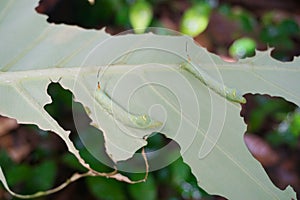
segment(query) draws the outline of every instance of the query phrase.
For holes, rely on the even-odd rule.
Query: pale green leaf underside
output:
[[[300,87],[298,87],[300,78],[300,63],[298,59],[291,63],[281,63],[271,59],[268,52],[264,53],[258,52],[256,57],[243,60],[238,63],[225,63],[218,57],[195,45],[187,37],[147,35],[131,35],[112,37],[101,31],[88,30],[62,25],[49,25],[44,17],[34,12],[35,0],[26,1],[4,0],[0,2],[0,34],[2,51],[0,55],[0,114],[17,119],[19,123],[38,125],[42,130],[50,130],[58,134],[66,143],[70,152],[80,158],[76,149],[68,137],[69,132],[63,129],[42,107],[52,101],[45,91],[51,80],[58,81],[65,88],[71,90],[75,98],[91,111],[89,115],[94,125],[103,131],[107,152],[115,162],[128,159],[140,148],[146,144],[143,137],[151,133],[153,129],[139,129],[124,125],[129,134],[117,126],[114,116],[104,111],[94,95],[97,88],[97,71],[100,65],[104,67],[114,61],[119,64],[110,66],[101,78],[102,89],[118,104],[132,113],[139,115],[147,114],[150,107],[155,104],[161,104],[165,109],[167,118],[164,126],[155,128],[180,144],[183,159],[191,168],[201,187],[211,194],[218,194],[229,199],[295,199],[295,194],[290,186],[284,192],[274,186],[259,163],[250,154],[244,144],[243,137],[246,127],[240,115],[241,105],[225,99],[211,90],[187,71],[181,70],[180,65],[184,61],[180,56],[185,57],[185,43],[188,42],[191,59],[196,68],[200,68],[217,81],[244,94],[249,92],[281,96],[300,106]],[[161,112],[151,112],[151,118],[164,122]],[[107,39],[110,41],[104,43],[85,60],[93,48]],[[0,172],[0,179],[5,186],[6,178]],[[124,53],[137,48],[134,53]],[[137,93],[129,93],[136,89]]]

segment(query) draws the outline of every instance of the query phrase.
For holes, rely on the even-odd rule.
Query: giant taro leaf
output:
[[[55,132],[64,140],[70,152],[74,154],[88,170],[89,166],[81,158],[69,137],[69,131],[65,130],[45,111],[44,106],[52,101],[45,90],[52,81],[57,82],[73,93],[74,99],[84,105],[93,125],[103,131],[107,153],[114,162],[125,160],[133,156],[136,151],[147,144],[145,137],[157,130],[180,144],[182,158],[191,168],[201,187],[211,194],[217,194],[230,199],[295,199],[296,193],[289,187],[282,191],[274,186],[258,161],[253,158],[244,145],[243,136],[246,126],[240,115],[241,105],[235,101],[229,100],[211,89],[211,81],[205,82],[183,67],[188,65],[216,84],[227,86],[218,88],[234,96],[250,93],[257,93],[283,97],[300,106],[299,69],[299,58],[290,63],[282,63],[272,59],[269,52],[257,52],[255,57],[243,60],[236,63],[227,63],[193,43],[192,39],[181,36],[159,36],[154,34],[110,36],[103,31],[88,30],[62,25],[48,24],[44,16],[38,15],[34,10],[35,0],[22,1],[12,0],[1,0],[0,5],[0,33],[1,43],[0,66],[0,115],[15,118],[21,124],[35,124],[41,129]],[[1,169],[0,178],[4,186],[9,190],[4,174]],[[131,182],[118,174],[110,177]],[[147,119],[151,122],[162,122],[152,126],[147,126]],[[91,171],[87,175],[104,175]],[[80,175],[74,175],[70,181],[78,179]],[[127,118],[127,112],[131,113],[132,118]],[[101,89],[96,85],[100,80]],[[150,165],[159,165],[159,163],[150,163]],[[186,53],[186,43],[189,49]],[[96,78],[99,71],[100,78]]]

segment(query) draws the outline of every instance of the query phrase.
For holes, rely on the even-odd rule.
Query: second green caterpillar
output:
[[[204,84],[221,96],[226,98],[227,100],[243,104],[246,103],[246,99],[236,91],[236,89],[229,88],[222,84],[218,82],[212,78],[202,70],[198,68],[197,70],[190,62],[187,62],[180,65],[181,68],[191,73],[192,74],[199,80]]]

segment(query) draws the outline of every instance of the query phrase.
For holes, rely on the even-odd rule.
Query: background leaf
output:
[[[116,199],[125,200],[126,198],[125,194],[124,194],[122,189],[122,185],[115,182],[114,180],[101,178],[102,177],[88,177],[86,180],[88,185],[91,190],[91,191],[97,198],[107,200],[112,200]]]
[[[148,200],[153,200],[157,199],[156,195],[157,189],[154,179],[152,176],[153,175],[149,175],[147,181],[143,183],[134,184],[132,185],[128,185],[130,194],[133,198],[133,199],[137,200],[141,198],[141,195],[143,195],[143,199]],[[139,176],[136,177],[140,178]],[[137,178],[136,180],[138,180]]]

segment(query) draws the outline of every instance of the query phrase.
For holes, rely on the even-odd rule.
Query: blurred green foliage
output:
[[[296,111],[290,112],[285,116],[282,119],[280,123],[272,130],[268,133],[267,138],[269,142],[275,146],[283,145],[287,145],[292,148],[296,148],[299,142],[300,130],[300,114],[299,109],[294,110]]]
[[[283,19],[277,22],[272,19],[276,18],[274,17],[275,13],[272,12],[265,14],[262,19],[263,28],[262,29],[260,33],[260,39],[271,47],[275,47],[277,51],[276,52],[276,56],[283,59],[280,60],[286,60],[287,55],[286,54],[296,48],[295,44],[293,40],[294,38],[299,37],[300,32],[299,25],[294,20],[290,19]]]
[[[179,30],[194,37],[204,34],[209,25],[212,13],[220,14],[240,27],[230,37],[234,38],[228,51],[232,57],[241,58],[252,55],[256,46],[266,45],[277,48],[274,54],[277,59],[288,60],[294,55],[290,53],[298,47],[294,40],[299,40],[300,30],[299,26],[293,18],[285,17],[278,19],[276,12],[267,12],[260,17],[247,9],[226,4],[211,0],[187,1],[188,7],[182,12],[181,8],[173,6],[174,1],[160,0],[145,0],[141,1],[129,0],[96,0],[94,5],[90,5],[87,0],[75,0],[71,1],[62,1],[53,8],[46,11],[50,16],[49,21],[61,23],[75,24],[87,28],[100,28],[104,26],[112,27],[117,30],[125,30],[132,27],[163,26],[160,20],[161,12],[167,10],[171,13],[177,13],[174,18]],[[180,158],[166,168],[150,173],[147,182],[134,185],[130,185],[101,177],[89,177],[83,182],[95,199],[139,199],[141,194],[146,199],[200,199],[211,198],[202,189],[197,186],[197,181],[191,173],[190,169]],[[31,153],[31,159],[21,164],[12,161],[4,150],[0,150],[0,161],[8,178],[8,183],[15,191],[26,194],[50,188],[57,184],[55,181],[61,169],[65,170],[81,172],[85,170],[70,153],[58,154],[51,153],[41,145]],[[266,137],[274,146],[287,145],[293,148],[297,145],[300,133],[300,112],[295,106],[281,99],[270,99],[269,97],[256,95],[252,100],[255,104],[249,114],[248,125],[248,132],[260,134],[265,133]],[[72,120],[71,116],[72,94],[63,90],[60,86],[53,84],[48,90],[54,101],[51,105],[46,107],[48,112],[61,124]],[[77,145],[82,156],[96,169],[100,171],[111,171],[112,169],[102,164],[96,159],[81,145]],[[150,138],[148,148],[152,149],[159,148],[166,139],[159,134]],[[143,20],[139,12],[142,7],[147,15],[142,22],[135,22],[136,18]],[[47,139],[50,135],[35,128],[41,136]],[[130,174],[130,178],[139,179],[144,174]],[[75,143],[80,144],[79,137],[74,137]],[[40,199],[50,199],[46,197]]]
[[[295,105],[280,98],[271,98],[268,96],[264,96],[256,95],[253,97],[254,109],[249,113],[248,128],[247,132],[251,133],[255,133],[260,135],[264,134],[264,136],[274,147],[282,145],[286,145],[291,148],[296,148],[299,142],[300,130],[300,115],[299,108]]]
[[[292,60],[293,56],[300,54],[298,49],[300,38],[300,29],[295,17],[291,14],[283,11],[281,15],[277,10],[267,9],[259,12],[254,9],[248,9],[244,7],[235,5],[233,6],[225,1],[205,0],[172,1],[166,0],[96,0],[93,5],[89,4],[88,0],[74,0],[70,2],[66,0],[60,0],[55,6],[43,11],[50,16],[48,20],[51,22],[61,23],[74,24],[87,28],[101,28],[106,27],[114,33],[118,33],[124,30],[134,28],[136,33],[143,33],[147,27],[155,27],[168,28],[169,24],[176,30],[196,38],[201,34],[209,36],[213,34],[208,26],[223,26],[224,28],[228,25],[228,30],[221,30],[220,34],[226,34],[228,41],[224,41],[228,46],[228,42],[235,46],[235,41],[245,37],[253,40],[258,48],[265,49],[268,47],[274,47],[275,49],[271,55],[277,59],[285,61]],[[242,58],[253,55],[253,53],[238,55],[235,50],[227,54],[236,58]],[[244,44],[244,49],[250,51],[248,47],[249,43],[240,43],[241,49]],[[217,45],[212,50],[217,53],[219,48],[225,48]],[[210,20],[216,18],[216,16],[221,16],[223,21]],[[224,20],[230,23],[224,25]],[[210,38],[212,44],[215,38]],[[224,47],[229,49],[229,46]]]
[[[49,188],[53,187],[56,179],[57,171],[57,162],[53,159],[47,159],[46,156],[37,163],[31,164],[33,163],[28,163],[20,164],[13,162],[4,150],[0,150],[0,161],[5,173],[7,177],[8,184],[13,187],[15,192],[20,192],[24,194],[29,194],[44,190],[51,189]],[[33,157],[37,152],[43,149],[39,149],[33,152]]]

